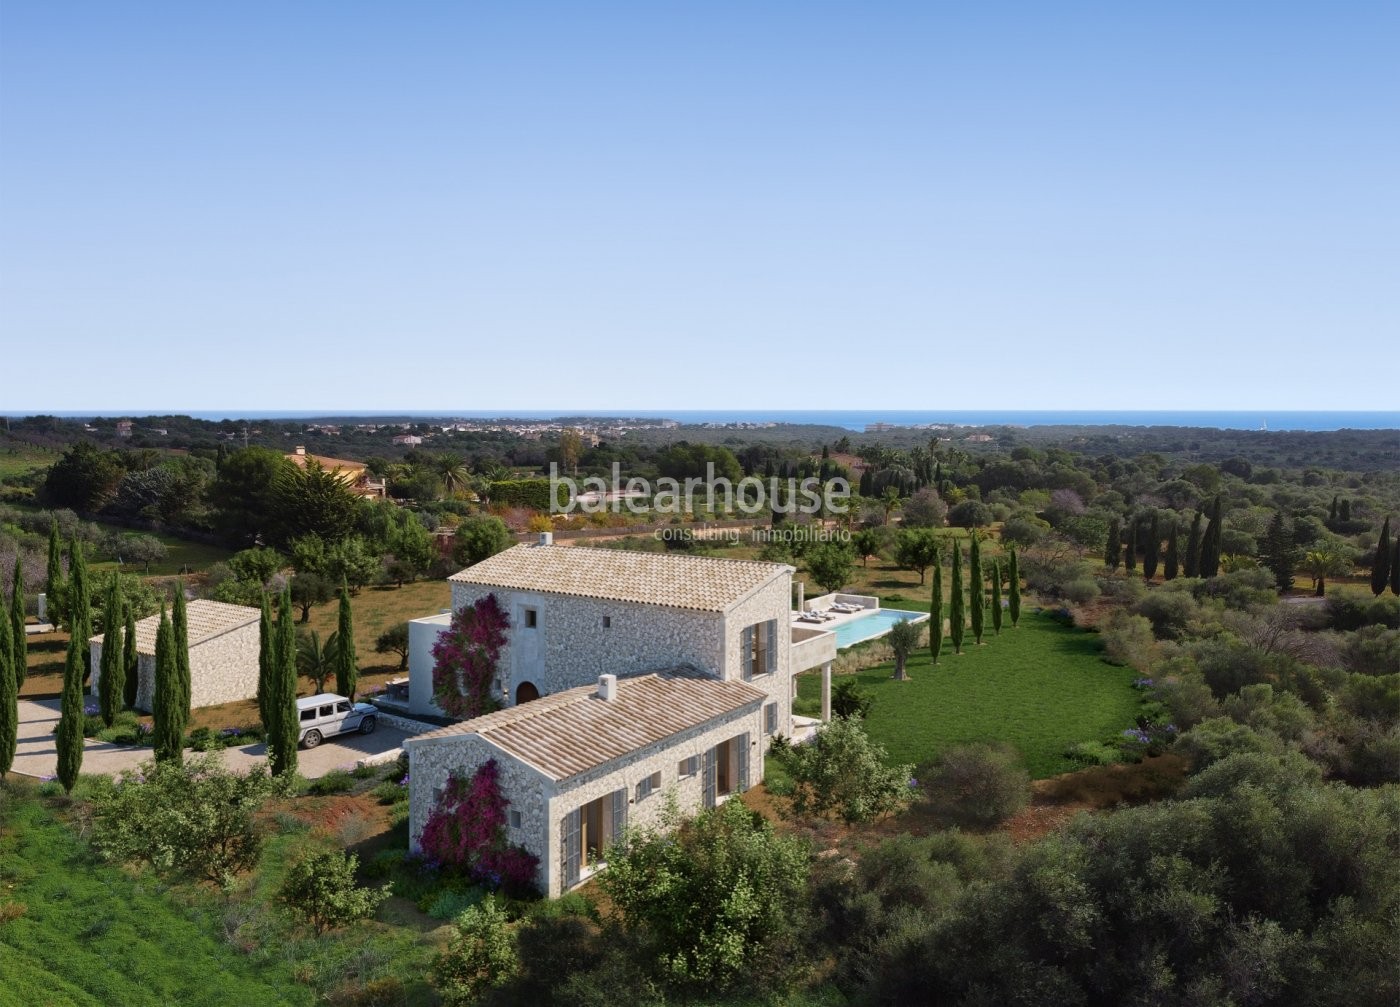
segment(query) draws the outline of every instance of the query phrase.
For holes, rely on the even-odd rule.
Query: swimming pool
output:
[[[843,649],[864,641],[886,634],[895,623],[908,620],[917,622],[927,620],[930,614],[923,612],[882,608],[843,622],[831,629],[836,634],[836,644],[838,649]]]

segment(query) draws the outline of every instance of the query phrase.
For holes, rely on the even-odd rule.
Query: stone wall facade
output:
[[[620,789],[627,791],[627,824],[646,828],[658,824],[671,795],[685,817],[700,812],[703,800],[703,753],[723,742],[748,734],[748,786],[762,782],[764,742],[761,705],[756,703],[733,714],[672,737],[560,783],[554,781],[472,734],[405,743],[410,759],[410,845],[417,850],[422,829],[451,773],[467,776],[490,758],[496,759],[501,771],[502,790],[512,809],[521,813],[520,827],[508,827],[508,838],[533,853],[540,860],[539,886],[550,898],[563,894],[563,818],[573,810]],[[658,771],[662,781],[656,791],[638,801],[636,785]],[[698,772],[682,777],[680,762],[697,756]]]
[[[724,628],[725,657],[722,677],[726,680],[741,680],[769,695],[768,703],[776,703],[776,733],[792,735],[791,711],[792,701],[790,582],[789,578],[780,578],[770,583],[726,613]],[[768,620],[777,620],[776,644],[777,655],[776,672],[745,677],[741,648],[744,629]]]
[[[216,705],[256,697],[258,677],[259,625],[255,622],[211,638],[190,648],[191,691],[191,708],[197,708]],[[136,703],[137,709],[149,712],[152,706],[154,683],[154,656],[142,654],[138,656],[138,685]],[[95,696],[99,688],[102,646],[100,640],[90,644],[92,659],[91,694]]]

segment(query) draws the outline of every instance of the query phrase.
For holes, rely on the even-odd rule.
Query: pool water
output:
[[[929,613],[923,612],[882,608],[843,622],[831,629],[836,635],[837,649],[843,649],[853,645],[886,634],[895,623],[908,620],[921,621],[929,619]]]

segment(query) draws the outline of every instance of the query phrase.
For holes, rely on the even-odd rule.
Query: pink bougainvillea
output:
[[[420,846],[424,856],[450,869],[462,871],[481,884],[515,893],[525,892],[533,887],[539,859],[522,848],[507,843],[505,829],[508,804],[500,788],[498,763],[490,758],[469,777],[454,775],[450,778],[437,805],[426,822],[420,837]]]
[[[493,694],[500,651],[507,641],[508,617],[492,593],[454,613],[449,629],[440,635],[432,650],[434,659],[433,682],[435,702],[450,716],[468,719],[490,712],[499,706]]]

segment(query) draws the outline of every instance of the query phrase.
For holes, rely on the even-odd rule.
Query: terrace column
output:
[[[822,669],[821,704],[821,718],[823,722],[829,722],[831,718],[831,679],[832,663],[828,661],[823,664]]]
[[[799,582],[797,585],[797,610],[800,614],[805,611],[805,582]]]

